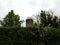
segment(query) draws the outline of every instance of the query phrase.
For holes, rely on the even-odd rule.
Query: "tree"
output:
[[[41,10],[40,14],[38,15],[36,15],[37,25],[42,24],[43,24],[44,28],[46,26],[55,27],[53,28],[58,28],[59,24],[58,23],[58,17],[57,16],[53,16],[53,12],[51,11],[47,11]],[[38,24],[38,22],[39,22],[39,23]]]
[[[14,26],[19,25],[20,27],[21,23],[19,15],[16,15],[12,9],[11,12],[8,13],[3,20],[4,21],[0,21],[2,26]]]
[[[52,24],[54,28],[57,28],[59,26],[58,21],[58,17],[56,16],[54,16],[52,23],[54,24]]]
[[[60,29],[60,18],[59,16],[58,23]]]
[[[44,24],[45,27],[47,24],[47,20],[45,11],[41,10],[40,17],[41,23]]]

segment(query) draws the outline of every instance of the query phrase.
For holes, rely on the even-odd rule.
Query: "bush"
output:
[[[38,28],[34,27],[0,27],[0,45],[44,45],[42,44],[48,45],[52,45],[60,44],[59,42],[60,40],[60,30],[56,28],[48,27],[43,27],[41,28],[40,26],[40,31],[38,31]],[[42,34],[42,38],[41,36]],[[57,44],[55,44],[55,43],[56,43]]]

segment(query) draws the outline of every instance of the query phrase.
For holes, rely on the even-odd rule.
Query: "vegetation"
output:
[[[37,18],[39,18],[39,19],[36,25],[38,26],[33,25],[35,26],[29,27],[21,27],[21,22],[22,22],[19,17],[18,15],[15,15],[13,10],[10,11],[12,12],[9,12],[3,20],[4,21],[0,21],[1,25],[0,28],[0,45],[60,45],[60,22],[59,24],[60,21],[57,16],[53,16],[49,13],[44,12],[46,11],[41,11],[40,16],[39,14]]]
[[[11,26],[9,27],[19,25],[20,27],[21,23],[19,15],[15,15],[13,10],[10,11],[12,12],[9,12],[3,20],[4,21],[0,21],[2,26],[7,27],[8,27]]]
[[[59,23],[60,21],[58,17],[57,16],[53,16],[53,13],[52,15],[53,11],[52,13],[41,10],[41,12],[38,16],[37,14],[37,18],[40,20],[37,21],[41,22],[39,23],[44,25],[44,27],[47,26],[49,26],[54,28],[58,28],[59,27]]]

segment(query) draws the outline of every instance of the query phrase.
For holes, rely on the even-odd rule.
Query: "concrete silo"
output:
[[[26,26],[33,26],[33,19],[30,17],[29,16],[26,20]]]

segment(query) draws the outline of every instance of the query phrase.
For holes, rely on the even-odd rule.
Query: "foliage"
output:
[[[0,45],[60,45],[60,28],[58,28],[60,23],[59,22],[58,20],[57,22],[58,18],[59,17],[55,16],[54,17],[49,13],[44,12],[46,11],[41,11],[40,15],[38,15],[38,20],[37,18],[38,22],[37,20],[37,25],[35,24],[34,26],[24,27],[20,27],[22,21],[20,21],[20,19],[18,15],[15,15],[13,10],[10,11],[12,12],[9,12],[3,20],[4,21],[0,21],[2,26],[0,26]],[[41,20],[41,24],[40,22]]]
[[[33,28],[17,28],[16,30],[16,27],[12,28],[8,28],[6,27],[4,28],[0,28],[0,45],[27,45],[25,44],[30,45],[28,44],[32,45],[35,44],[35,40],[36,41],[36,45],[37,45],[37,40],[36,39],[38,38],[36,37],[37,35],[36,36],[37,29]],[[29,29],[30,29],[30,30],[29,31]],[[34,30],[33,31],[33,29],[34,29]]]
[[[38,21],[39,21],[39,24],[43,24],[45,26],[43,27],[48,26],[55,28],[58,28],[59,26],[59,20],[57,16],[52,16],[54,15],[49,12],[50,11],[47,12],[43,10],[41,10],[40,14],[36,16]],[[38,24],[38,23],[37,22],[37,24]]]
[[[4,21],[0,21],[2,26],[6,27],[7,25],[7,27],[10,26],[10,27],[13,26],[19,25],[20,27],[21,23],[19,15],[15,15],[13,10],[10,10],[12,11],[8,13],[3,20]]]
[[[52,27],[45,27],[45,28],[42,27],[42,28],[40,28],[41,31],[38,31],[38,29],[34,27],[0,27],[0,45],[42,45],[42,43],[46,45],[49,45],[50,43],[52,43],[52,42],[54,43],[60,40],[60,30],[59,29],[53,28]],[[51,42],[51,41],[53,41]],[[40,33],[39,32],[40,32]],[[57,43],[58,44],[58,43]],[[52,45],[52,44],[51,45]],[[54,44],[55,45],[55,44]]]
[[[46,20],[47,22],[46,15],[45,11],[41,11],[40,15],[41,23],[44,24],[44,27],[47,23]]]

